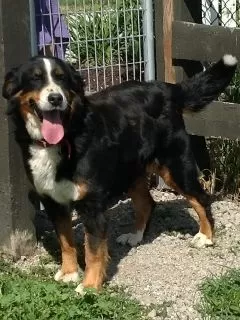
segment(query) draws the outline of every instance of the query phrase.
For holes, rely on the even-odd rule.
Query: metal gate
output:
[[[86,83],[86,90],[92,92],[123,81],[131,79],[145,80],[151,80],[155,78],[154,36],[153,29],[153,9],[152,0],[40,0],[30,0],[31,4],[32,42],[33,54],[44,54],[57,56],[70,62],[80,71]]]

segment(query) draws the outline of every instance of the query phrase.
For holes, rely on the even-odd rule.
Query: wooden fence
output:
[[[240,28],[231,28],[220,26],[210,26],[201,24],[202,16],[202,5],[200,0],[163,0],[155,2],[155,16],[157,77],[162,80],[173,83],[179,81],[192,74],[201,70],[201,66],[197,61],[216,61],[226,53],[234,54],[240,62]],[[189,133],[201,136],[208,136],[232,138],[240,138],[240,104],[219,102],[214,102],[208,106],[205,110],[197,114],[185,116],[186,127]]]

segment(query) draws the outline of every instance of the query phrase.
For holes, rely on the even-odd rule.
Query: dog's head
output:
[[[84,97],[84,87],[82,79],[77,71],[68,64],[59,59],[50,57],[34,57],[25,64],[11,70],[6,76],[2,91],[3,97],[9,100],[8,114],[19,111],[25,123],[26,128],[31,138],[37,140],[43,139],[50,144],[56,144],[62,140],[65,132],[65,123],[72,111],[73,107],[73,102],[76,97],[80,99]]]

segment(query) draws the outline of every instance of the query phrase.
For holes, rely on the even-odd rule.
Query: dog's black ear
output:
[[[79,71],[78,71],[70,64],[68,64],[68,65],[70,72],[73,84],[74,90],[77,93],[83,94],[84,92],[85,83]]]
[[[6,74],[4,82],[2,89],[2,96],[6,99],[8,100],[14,95],[18,92],[20,91],[20,86],[18,74],[19,70],[19,67],[15,67],[17,68],[14,68]]]
[[[12,115],[18,107],[19,105],[19,100],[16,98],[12,98],[14,99],[10,99],[8,102],[6,113],[8,115]]]

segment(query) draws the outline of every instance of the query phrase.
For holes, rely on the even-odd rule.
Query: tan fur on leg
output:
[[[61,269],[57,272],[55,276],[55,280],[58,281],[62,280],[64,282],[74,281],[75,282],[79,280],[78,271],[77,253],[73,238],[73,235],[71,219],[71,214],[65,216],[61,216],[56,219],[56,228],[60,244],[62,256],[62,264]]]
[[[106,272],[107,264],[109,259],[107,243],[107,238],[102,238],[96,237],[88,233],[85,233],[85,259],[86,265],[85,274],[83,282],[83,285],[85,288],[88,287],[94,288],[98,290],[101,289],[103,281],[106,276]]]

